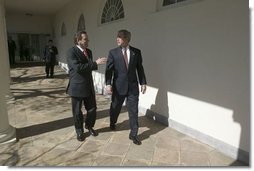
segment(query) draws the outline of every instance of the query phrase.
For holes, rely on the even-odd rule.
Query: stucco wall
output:
[[[6,22],[8,33],[26,33],[45,34],[52,34],[52,27],[51,18],[53,17],[47,16],[29,16],[21,14],[8,14],[7,12],[6,17],[7,24]]]
[[[157,0],[133,0],[123,1],[125,13],[125,18],[121,20],[100,26],[99,22],[102,8],[106,0],[94,1],[83,1],[79,0],[69,4],[56,15],[54,22],[57,43],[60,53],[60,62],[66,63],[66,50],[73,45],[73,36],[77,29],[79,16],[83,13],[85,18],[86,29],[89,35],[90,41],[89,46],[93,51],[95,60],[98,56],[107,56],[109,49],[114,48],[117,30],[124,28],[130,30],[132,34],[131,45],[138,47],[142,50],[144,65],[148,83],[148,89],[146,94],[140,96],[140,106],[145,109],[149,109],[161,115],[169,121],[173,121],[237,148],[250,152],[250,65],[249,32],[249,20],[248,1],[224,0],[205,0],[195,1],[187,5],[156,11]],[[62,37],[60,33],[62,22],[66,24],[67,35]],[[101,76],[104,72],[105,67],[103,65],[95,75],[102,82]]]

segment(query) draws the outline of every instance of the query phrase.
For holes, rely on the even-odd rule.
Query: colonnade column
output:
[[[2,143],[16,140],[16,133],[15,128],[10,125],[9,122],[8,116],[7,105],[6,95],[8,95],[10,91],[10,71],[8,53],[7,34],[6,30],[5,13],[4,0],[0,0],[0,65],[1,63],[0,72],[0,143]]]

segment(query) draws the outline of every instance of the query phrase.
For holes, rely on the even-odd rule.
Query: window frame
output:
[[[85,24],[85,19],[83,13],[82,14],[81,13],[78,20],[77,31],[86,30],[86,24]],[[83,26],[84,28],[80,29],[80,27],[82,27]],[[81,25],[81,24],[83,24]],[[81,22],[82,22],[82,23]]]
[[[117,22],[121,21],[125,19],[126,15],[125,16],[124,4],[122,0],[106,0],[102,2],[101,10],[100,14],[99,21],[98,20],[99,25],[103,25]],[[111,20],[113,21],[108,21],[102,22],[103,17],[105,10],[105,8],[108,2],[111,3],[113,2],[114,4],[115,5],[116,3],[118,7],[120,3],[120,7],[122,7],[122,11],[123,15],[122,13],[123,17],[121,19],[121,17],[117,19]],[[109,9],[113,7],[117,7],[116,6],[108,6],[108,10]],[[111,5],[113,4],[108,4]]]
[[[189,5],[194,3],[204,1],[202,0],[187,0],[180,2],[176,2],[176,3],[163,6],[163,4],[164,0],[157,0],[157,11],[167,10],[170,9],[184,6]]]

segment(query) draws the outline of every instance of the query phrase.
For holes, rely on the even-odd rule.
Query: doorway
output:
[[[33,62],[31,61],[39,62],[43,61],[43,51],[47,43],[50,38],[50,35],[48,34],[38,34],[20,33],[11,33],[13,34],[8,34],[9,37],[10,35],[15,42],[16,44],[16,51],[15,60],[18,62]]]

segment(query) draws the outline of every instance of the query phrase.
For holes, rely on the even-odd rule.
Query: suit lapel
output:
[[[128,67],[129,69],[132,65],[135,55],[135,54],[131,46],[129,46],[130,48],[130,57],[129,62],[128,66],[129,65]]]
[[[120,46],[117,51],[118,54],[116,55],[120,57],[119,60],[120,64],[124,67],[126,68],[126,67],[123,54],[122,49]]]
[[[78,52],[78,57],[83,61],[88,61],[87,58],[86,56],[85,58],[85,56],[81,50],[76,46],[75,47],[77,54]]]
[[[92,61],[92,54],[90,53],[91,51],[87,49],[87,53],[88,55],[87,59],[90,61]]]
[[[132,65],[135,57],[135,52],[134,52],[132,47],[130,46],[129,45],[130,49],[129,48],[130,52],[130,57],[128,65],[128,71],[129,69]],[[123,48],[119,47],[117,53],[119,54],[116,56],[120,56],[121,59],[119,59],[121,63],[122,66],[123,64],[125,68],[126,67],[124,59],[124,55],[123,54],[122,49]]]

